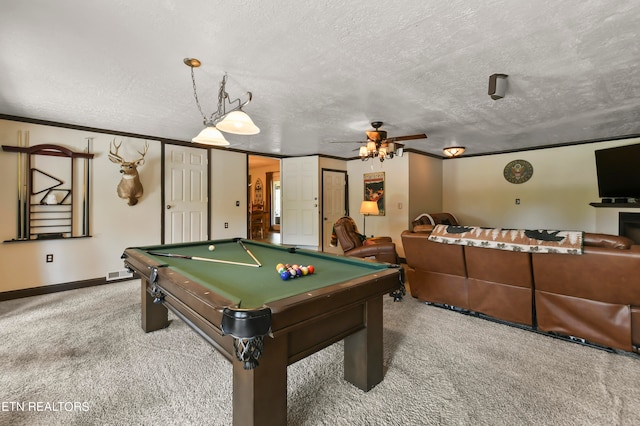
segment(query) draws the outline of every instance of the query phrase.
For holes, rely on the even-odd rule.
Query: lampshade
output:
[[[261,131],[253,122],[247,114],[240,110],[236,110],[227,114],[221,121],[216,124],[217,129],[224,132],[243,135],[252,135],[257,134]]]
[[[378,215],[379,211],[378,206],[376,201],[362,201],[361,203],[360,210],[360,214],[367,215]]]
[[[394,154],[395,152],[395,143],[393,142],[388,142],[387,145],[387,153]]]
[[[377,149],[376,143],[372,141],[368,141],[367,144],[367,150],[370,152],[375,152]]]
[[[192,143],[193,142],[210,145],[223,146],[227,146],[231,144],[226,140],[222,134],[216,127],[212,126],[208,126],[200,132],[197,136],[192,139]]]
[[[443,152],[446,156],[451,158],[459,156],[465,151],[465,147],[457,146],[451,146],[453,147],[449,147],[443,148]]]
[[[363,145],[363,146],[360,147],[359,152],[359,156],[362,157],[367,157],[369,153],[368,152],[367,147]]]

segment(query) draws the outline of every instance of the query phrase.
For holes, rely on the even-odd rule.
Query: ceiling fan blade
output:
[[[415,134],[417,135],[412,135],[402,136],[390,138],[394,141],[402,141],[411,140],[426,139],[428,135],[424,134]]]
[[[330,141],[327,143],[354,143],[363,144],[367,142],[363,141]]]

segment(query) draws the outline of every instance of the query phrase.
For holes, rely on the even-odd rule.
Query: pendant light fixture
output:
[[[223,76],[218,93],[218,109],[208,118],[203,112],[198,97],[195,79],[194,68],[200,67],[201,63],[198,59],[192,58],[186,58],[182,61],[191,68],[191,75],[193,87],[194,98],[198,108],[203,118],[203,123],[206,127],[191,141],[198,143],[221,146],[228,146],[229,142],[224,137],[221,131],[227,133],[243,135],[253,135],[259,133],[260,129],[256,126],[252,120],[241,108],[247,105],[252,99],[252,92],[246,92],[248,98],[244,103],[238,98],[232,101],[230,100],[229,95],[226,91],[226,85],[227,73]]]

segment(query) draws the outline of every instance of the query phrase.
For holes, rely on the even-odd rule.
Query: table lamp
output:
[[[378,206],[376,201],[362,201],[360,208],[360,213],[364,215],[363,224],[363,233],[366,237],[366,217],[369,215],[378,215],[379,211]]]

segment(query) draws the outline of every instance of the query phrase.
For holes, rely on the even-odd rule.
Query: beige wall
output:
[[[118,166],[110,162],[107,156],[112,135],[0,120],[0,139],[3,145],[16,146],[18,130],[29,131],[30,145],[49,144],[60,145],[81,153],[86,146],[86,137],[93,137],[93,152],[96,156],[91,162],[91,237],[60,240],[0,243],[0,292],[104,277],[109,272],[124,269],[120,256],[127,246],[155,244],[160,242],[160,159],[161,143],[150,140],[145,164],[139,168],[144,194],[137,206],[128,206],[125,200],[118,198],[116,189],[121,177]],[[0,152],[0,169],[2,173],[3,183],[0,187],[0,238],[5,241],[16,238],[17,196],[17,153]],[[117,141],[123,142],[120,152],[126,160],[138,158],[136,150],[142,148],[144,141],[139,139],[116,137]],[[45,254],[54,254],[53,263],[45,263]]]
[[[81,153],[86,146],[86,137],[93,137],[93,152],[95,156],[91,163],[91,237],[58,240],[0,243],[0,292],[106,277],[107,273],[124,269],[120,256],[126,247],[161,243],[161,212],[164,207],[161,203],[161,142],[150,140],[145,164],[138,169],[145,193],[137,205],[131,206],[117,196],[116,188],[121,178],[118,166],[108,160],[109,143],[114,139],[123,142],[120,152],[126,160],[137,158],[145,140],[63,128],[0,120],[0,139],[3,145],[17,146],[17,131],[30,132],[30,146],[41,144],[57,144]],[[246,213],[247,209],[247,155],[242,153],[213,149],[211,153],[211,186],[212,238],[244,237],[247,233]],[[10,240],[16,238],[17,194],[17,153],[0,152],[0,168],[4,182],[0,187],[0,240]],[[46,254],[54,254],[54,263],[45,263]],[[230,227],[223,228],[226,221]]]
[[[241,237],[247,237],[247,225],[246,214],[249,208],[247,202],[247,154],[217,149],[211,149],[211,174],[210,178],[211,194],[211,239],[217,239]],[[225,228],[225,223],[228,223],[229,227]]]
[[[637,138],[632,139],[488,156],[442,160],[411,153],[384,162],[352,160],[348,161],[320,158],[320,168],[347,170],[349,178],[349,211],[361,229],[364,220],[358,211],[363,196],[363,173],[385,171],[385,196],[386,216],[367,218],[367,235],[392,236],[400,255],[404,256],[400,235],[417,215],[424,212],[448,211],[453,213],[465,224],[519,228],[577,229],[586,231],[617,233],[617,210],[592,208],[588,203],[598,201],[594,150],[640,142]],[[124,269],[120,256],[125,247],[160,243],[161,239],[161,143],[151,140],[145,163],[139,170],[145,193],[138,205],[131,207],[115,193],[120,177],[117,166],[107,159],[109,144],[114,136],[100,133],[0,120],[0,139],[3,145],[17,145],[17,130],[30,131],[30,144],[58,144],[80,152],[86,147],[86,137],[93,137],[91,221],[91,238],[26,242],[0,243],[0,292],[104,277],[109,272]],[[247,154],[212,149],[211,186],[212,238],[246,236],[246,196]],[[0,239],[9,240],[16,237],[17,153],[0,152],[3,183],[0,187]],[[515,185],[503,179],[503,167],[514,159],[523,159],[533,163],[534,175],[527,183]],[[114,137],[123,143],[121,150],[125,158],[135,158],[144,141],[132,138]],[[54,263],[45,263],[45,254],[54,254]],[[521,205],[514,205],[515,198],[521,199]],[[224,222],[229,222],[229,228],[224,228]]]
[[[605,210],[592,207],[588,203],[599,202],[594,150],[640,142],[640,138],[587,144],[488,156],[461,158],[443,161],[443,209],[454,213],[463,224],[497,227],[578,230],[593,232],[602,232],[596,225],[597,210]],[[522,159],[530,162],[535,170],[532,177],[527,183],[513,184],[503,179],[503,169],[507,163],[517,159]],[[520,205],[515,204],[516,197],[522,201]]]
[[[349,161],[347,167],[349,178],[349,207],[350,215],[358,225],[360,232],[363,232],[363,215],[359,214],[360,204],[364,196],[363,177],[364,173],[385,172],[385,216],[369,216],[366,220],[366,231],[367,235],[384,236],[390,236],[397,245],[399,256],[405,256],[401,246],[400,235],[403,230],[407,229],[409,205],[409,156],[405,154],[401,157],[395,157],[382,163],[376,159],[366,161],[356,160]]]
[[[440,159],[414,153],[408,153],[409,159],[409,207],[407,210],[408,215],[407,230],[409,224],[418,216],[423,213],[433,213],[442,212],[442,191],[443,161]]]

